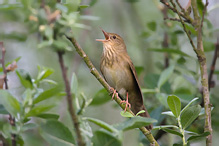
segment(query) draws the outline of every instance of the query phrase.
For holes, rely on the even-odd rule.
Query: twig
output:
[[[102,85],[111,95],[113,93],[111,89],[113,88],[109,86],[109,85],[103,78],[94,66],[87,55],[86,54],[77,42],[74,37],[70,37],[72,38],[68,38],[73,44],[75,48],[78,53],[83,59],[86,64],[90,70],[90,71]],[[159,144],[157,142],[154,138],[150,131],[145,128],[146,127],[143,127],[139,128],[151,144],[155,144],[155,146],[159,146]],[[115,100],[119,106],[123,109],[125,109],[125,104],[121,103],[121,99],[119,98],[115,98]],[[129,112],[133,115],[135,114],[128,108],[127,107],[127,112]]]
[[[202,13],[201,27],[203,27],[204,17],[207,10],[207,7],[209,3],[208,0],[206,0],[206,4],[205,4],[203,12],[202,11],[203,15]]]
[[[184,18],[187,22],[193,24],[193,19],[186,13],[179,12],[176,7],[171,6],[169,3],[164,0],[160,0],[161,4],[162,3],[171,10],[176,13],[179,13],[177,14]]]
[[[166,31],[164,33],[162,47],[164,48],[162,49],[168,48],[169,44],[168,43],[168,35]],[[168,53],[164,53],[164,58],[165,56],[164,60],[165,64],[165,68],[167,68],[169,65],[169,60]],[[168,17],[167,12],[168,8],[166,7],[164,7],[161,12],[162,12],[164,19]],[[168,27],[167,23],[168,22],[164,21],[164,25],[167,27]]]
[[[8,88],[7,77],[7,71],[5,67],[5,56],[6,50],[3,45],[3,42],[0,42],[0,47],[2,51],[2,57],[1,61],[3,70],[4,76],[5,89],[8,90],[9,86]],[[13,133],[11,134],[12,146],[16,146],[16,134]],[[9,119],[10,125],[15,126],[15,118],[11,117],[13,116],[9,114]]]
[[[173,21],[181,22],[181,20],[177,18],[174,18],[164,17],[164,20],[168,20],[166,19]],[[190,24],[191,23],[187,20],[182,20],[185,22]]]
[[[213,74],[215,70],[216,61],[219,56],[219,43],[218,41],[215,45],[215,49],[214,54],[212,61],[212,62],[209,75],[209,80],[208,78],[209,84],[209,91],[211,87],[212,89],[215,85],[214,81],[212,81]]]
[[[190,35],[190,34],[186,28],[184,21],[181,17],[180,14],[176,8],[175,2],[174,4],[172,0],[171,1],[172,4],[176,10],[177,15],[178,14],[180,21],[183,26],[184,31],[185,31],[188,38],[189,38],[190,44],[191,44],[193,49],[196,53],[197,55],[197,50]]]
[[[63,57],[64,52],[58,51],[57,54],[58,54],[59,62],[61,69],[63,78],[65,85],[66,92],[67,96],[66,95],[67,100],[68,108],[71,118],[73,122],[74,128],[76,129],[77,141],[78,145],[81,146],[85,146],[85,142],[84,142],[81,134],[80,127],[79,123],[78,118],[72,104],[72,97],[71,93],[70,86],[67,76],[67,70],[64,64]]]

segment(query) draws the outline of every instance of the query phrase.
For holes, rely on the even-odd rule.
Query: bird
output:
[[[99,41],[103,43],[103,52],[101,58],[100,66],[100,70],[104,78],[108,84],[112,87],[114,92],[113,93],[112,100],[116,94],[117,99],[118,98],[119,98],[118,94],[123,97],[122,98],[122,102],[126,104],[125,111],[124,109],[125,112],[128,106],[132,111],[136,115],[139,111],[144,110],[145,112],[140,114],[140,116],[149,118],[150,116],[143,103],[143,97],[138,79],[136,71],[131,59],[128,54],[125,43],[121,36],[115,33],[110,33],[106,32],[102,29],[101,29],[105,37],[105,39],[96,39],[96,41]],[[152,125],[147,126],[148,131],[152,129]]]

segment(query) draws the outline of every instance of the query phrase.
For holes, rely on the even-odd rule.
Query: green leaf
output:
[[[181,116],[181,120],[182,128],[185,129],[197,118],[201,110],[201,106],[199,105],[194,105],[196,106],[192,106],[187,108],[182,112]]]
[[[38,66],[39,73],[38,74],[36,82],[37,80],[37,82],[41,81],[49,76],[53,73],[54,73],[54,70],[50,68],[42,67]]]
[[[20,105],[20,104],[16,98],[11,95],[8,91],[4,90],[0,90],[0,105],[1,103],[4,107],[12,116],[17,117],[17,114],[20,113],[21,108]]]
[[[5,109],[3,105],[0,104],[0,114],[9,114],[9,112]]]
[[[214,42],[210,41],[203,40],[203,45],[205,53],[206,52],[214,51],[215,50],[215,46]]]
[[[185,110],[193,103],[200,98],[195,98],[189,102],[182,110],[181,113]]]
[[[168,115],[174,117],[176,116],[171,112],[173,111],[165,111],[167,112],[163,112],[160,114]]]
[[[53,40],[53,31],[52,27],[51,27],[47,25],[45,27],[45,35],[49,40]]]
[[[193,35],[197,35],[197,33],[194,27],[189,24],[184,23],[186,24],[185,25],[186,29],[192,33]]]
[[[155,31],[156,31],[157,25],[155,21],[154,21],[147,23],[147,26],[150,30]]]
[[[146,50],[150,51],[159,52],[163,53],[163,52],[176,54],[187,57],[192,57],[190,56],[189,55],[185,53],[180,50],[168,48],[156,49],[158,48],[149,48]]]
[[[33,87],[32,79],[29,73],[26,71],[22,69],[18,69],[17,71],[16,69],[16,73],[19,78],[21,83],[25,88],[29,88],[32,89]]]
[[[202,0],[197,0],[196,3],[197,1],[197,5],[199,13],[201,16],[202,18],[204,8],[204,4],[203,4]]]
[[[169,95],[171,96],[168,96],[167,101],[169,107],[172,112],[175,116],[177,119],[179,117],[181,109],[181,104],[180,100],[177,96],[173,95]]]
[[[116,126],[118,130],[122,130],[124,131],[136,128],[141,128],[141,127],[149,125],[158,121],[152,118],[147,118],[138,116],[136,117],[132,117],[129,119],[121,123],[120,123],[117,125]]]
[[[99,90],[94,96],[93,100],[90,105],[93,105],[94,106],[103,104],[109,101],[110,101],[109,93],[105,90],[107,89],[102,88],[104,89]]]
[[[77,95],[78,85],[78,81],[75,73],[72,74],[71,83],[71,93],[74,94],[75,97]]]
[[[92,141],[94,146],[122,146],[121,141],[120,142],[117,135],[117,137],[106,131],[102,130],[99,130],[95,132],[93,138],[92,136]]]
[[[88,5],[80,5],[79,7],[80,9],[84,9],[90,6]]]
[[[61,90],[62,89],[58,86],[55,87],[48,90],[44,91],[37,96],[34,100],[33,103],[36,104],[47,99],[52,97],[58,94]]]
[[[205,132],[203,133],[198,135],[192,136],[187,139],[187,141],[189,141],[200,138],[208,136],[210,133],[211,132]]]
[[[137,116],[140,114],[145,113],[145,110],[143,110],[139,111],[136,115]]]
[[[17,57],[17,58],[10,61],[5,64],[6,69],[7,67],[7,66],[13,63],[14,61],[17,62],[21,59],[21,57]],[[0,68],[0,72],[3,72],[3,68],[1,66]]]
[[[121,116],[126,117],[133,117],[135,116],[128,112],[121,111],[120,114]]]
[[[44,114],[40,114],[35,117],[39,117],[45,119],[51,119],[58,120],[59,116],[60,115],[55,114],[43,113]]]
[[[41,124],[41,128],[43,133],[42,134],[44,139],[52,145],[55,144],[53,145],[61,144],[67,146],[74,146],[72,145],[76,143],[75,142],[74,137],[73,137],[71,132],[70,131],[64,124],[58,121],[54,120],[48,120],[45,124]]]
[[[160,89],[163,84],[170,78],[174,70],[174,65],[172,65],[170,66],[161,73],[158,83],[158,85],[157,85],[159,89]]]
[[[89,121],[97,125],[106,130],[110,132],[118,132],[117,129],[116,129],[112,126],[98,119],[87,117],[84,118],[84,119]]]
[[[175,130],[167,128],[162,128],[162,130],[168,133],[169,133],[180,136],[181,137],[183,137],[183,135],[179,132]]]
[[[39,105],[37,106],[36,106],[29,111],[25,116],[25,118],[30,117],[37,116],[43,113],[44,112],[49,111],[52,107],[53,109],[54,105]]]
[[[34,123],[28,123],[23,125],[21,130],[24,132],[24,131],[36,128],[38,126]]]
[[[166,125],[162,126],[155,126],[154,125],[153,130],[158,130],[168,128],[173,128],[178,129],[178,127],[174,125]]]

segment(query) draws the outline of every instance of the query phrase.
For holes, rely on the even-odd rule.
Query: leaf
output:
[[[21,83],[25,88],[29,88],[32,89],[33,87],[32,79],[29,73],[26,71],[22,69],[18,69],[17,71],[16,69],[16,73],[19,78]]]
[[[90,105],[93,105],[94,106],[103,104],[109,101],[110,101],[109,94],[106,90],[107,89],[102,88],[104,89],[99,90],[94,96],[93,100]]]
[[[163,112],[160,114],[168,115],[174,117],[176,116],[171,112],[173,111],[165,111],[167,112]]]
[[[136,115],[137,116],[140,114],[145,113],[145,110],[143,110],[139,111]]]
[[[194,35],[197,35],[197,33],[194,27],[189,24],[184,23],[186,24],[185,25],[186,29]]]
[[[74,94],[75,97],[77,95],[78,85],[78,81],[75,73],[72,74],[71,83],[71,93]]]
[[[180,136],[181,137],[183,137],[183,135],[179,132],[175,130],[167,128],[162,128],[162,130],[168,133],[169,133]]]
[[[60,115],[54,114],[45,113],[41,114],[35,116],[38,117],[45,119],[51,119],[58,120],[59,116]]]
[[[25,116],[25,118],[30,117],[37,116],[43,113],[44,112],[48,111],[49,110],[55,106],[53,105],[39,105],[37,106],[36,106],[29,111]]]
[[[37,82],[41,81],[49,76],[53,73],[54,73],[54,70],[50,68],[42,67],[38,66],[39,73],[38,74],[37,78]]]
[[[200,98],[195,98],[189,102],[182,110],[181,113],[185,110],[194,102]]]
[[[160,89],[163,84],[169,79],[172,74],[174,70],[174,65],[172,65],[170,66],[161,73],[158,83],[158,85],[157,85],[159,89]]]
[[[90,6],[88,5],[80,5],[79,7],[80,9],[84,9]]]
[[[121,111],[120,114],[121,116],[126,117],[133,117],[135,116],[128,112]]]
[[[57,143],[55,142],[60,143],[64,145],[70,145],[75,144],[75,141],[73,136],[72,135],[72,134],[68,128],[62,123],[58,121],[54,120],[48,120],[45,124],[41,124],[41,126],[40,126],[43,132],[43,134],[42,134],[44,139],[51,144],[53,144],[58,145],[54,143]],[[50,139],[47,139],[48,138]]]
[[[87,117],[84,118],[84,119],[89,121],[97,125],[106,130],[110,132],[118,132],[117,129],[116,129],[112,126],[98,119]]]
[[[157,25],[155,21],[154,21],[147,23],[147,26],[150,30],[155,31],[156,31]]]
[[[202,17],[204,8],[204,4],[203,4],[202,0],[197,0],[196,3],[197,1],[197,5],[200,16]]]
[[[24,132],[24,131],[36,128],[38,126],[34,123],[28,123],[23,125],[21,130]]]
[[[9,114],[9,112],[5,109],[3,105],[0,104],[0,114]],[[0,99],[0,101],[1,101],[1,100]]]
[[[189,141],[199,138],[205,137],[209,135],[211,133],[209,132],[205,132],[203,133],[198,135],[192,136],[187,139],[187,141]]]
[[[58,94],[61,90],[62,89],[58,86],[55,87],[48,90],[44,91],[37,96],[34,100],[33,103],[36,104],[42,101],[52,97]]]
[[[6,69],[10,64],[12,64],[14,62],[18,62],[21,58],[21,57],[22,56],[18,57],[17,58],[10,61],[5,64]],[[0,68],[0,72],[3,72],[3,68],[1,66]]]
[[[17,117],[17,114],[20,113],[21,108],[20,105],[20,104],[16,98],[11,95],[8,91],[4,90],[0,90],[0,104],[2,104],[7,111],[12,115],[15,117]]]
[[[124,131],[136,128],[141,128],[141,127],[149,125],[158,121],[152,118],[147,118],[138,116],[136,117],[132,117],[129,119],[121,123],[120,123],[117,125],[116,126],[118,130],[122,130]]]
[[[160,126],[155,126],[154,125],[153,130],[158,130],[168,128],[173,128],[178,129],[178,127],[174,125],[164,125]]]
[[[182,128],[185,129],[197,118],[201,110],[201,106],[199,105],[194,105],[196,106],[192,106],[185,109],[181,114],[181,120]]]
[[[175,116],[177,119],[179,117],[181,109],[181,104],[180,100],[177,96],[173,95],[169,95],[171,96],[168,96],[167,101],[169,107],[172,112]]]
[[[168,48],[156,49],[158,48],[149,48],[146,50],[150,51],[159,52],[163,53],[164,52],[176,54],[187,57],[192,57],[190,56],[189,55],[185,53],[180,50]]]
[[[122,146],[121,141],[120,142],[117,135],[117,137],[106,131],[100,130],[99,130],[95,132],[93,138],[92,136],[92,141],[94,146]]]

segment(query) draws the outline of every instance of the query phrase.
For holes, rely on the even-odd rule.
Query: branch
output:
[[[68,108],[71,118],[73,122],[74,128],[76,129],[77,141],[78,145],[81,146],[85,146],[85,142],[84,142],[81,134],[80,127],[79,123],[78,118],[72,104],[72,98],[70,86],[67,76],[67,70],[64,64],[63,57],[64,52],[58,51],[57,54],[58,54],[59,62],[61,69],[63,78],[65,85],[66,92],[67,96],[66,95],[67,100]]]
[[[95,77],[102,85],[108,92],[108,93],[112,94],[113,93],[112,89],[113,88],[109,86],[109,85],[103,78],[94,66],[87,55],[86,54],[77,42],[74,37],[70,37],[72,38],[68,38],[73,44],[77,52],[83,59],[86,64],[90,70],[90,71]],[[160,146],[159,145],[155,139],[154,138],[150,131],[145,128],[146,127],[142,127],[140,128],[139,128],[145,136],[149,141],[152,144],[156,146]],[[125,104],[121,103],[121,99],[119,98],[115,98],[115,100],[120,107],[124,110],[125,108]],[[133,115],[136,115],[128,108],[127,107],[127,112],[129,112]]]
[[[4,76],[5,89],[8,90],[7,75],[7,69],[5,67],[5,56],[6,50],[3,45],[3,42],[0,42],[0,47],[2,51],[2,57],[1,61],[3,70]],[[16,146],[16,134],[12,133],[11,132],[11,136],[12,146]],[[15,118],[11,117],[13,116],[9,114],[9,121],[10,125],[15,127]]]
[[[176,7],[171,6],[168,2],[165,1],[167,0],[160,0],[161,4],[162,3],[171,10],[176,13],[178,13],[178,15],[184,18],[188,23],[193,24],[193,19],[188,15],[190,14],[187,14],[184,10],[184,13],[178,11]],[[181,8],[181,5],[180,6]]]
[[[209,87],[209,91],[211,87],[212,89],[215,85],[214,81],[212,81],[213,74],[215,69],[216,61],[219,56],[219,43],[218,41],[215,45],[215,49],[214,54],[212,61],[211,68],[210,66],[210,71],[208,80],[209,82],[208,81]]]
[[[205,132],[210,132],[210,136],[209,134],[206,138],[206,144],[207,146],[211,146],[212,144],[212,134],[211,115],[211,108],[209,91],[208,82],[209,84],[208,77],[207,68],[206,57],[204,52],[202,36],[202,26],[203,20],[201,20],[199,15],[198,14],[198,10],[196,0],[192,0],[191,3],[193,11],[194,17],[195,26],[197,34],[197,52],[198,59],[200,66],[201,76],[201,80],[203,92],[204,105],[205,111]],[[205,6],[206,8],[208,4],[208,0],[206,0],[206,4]],[[204,15],[202,18],[204,19]]]

